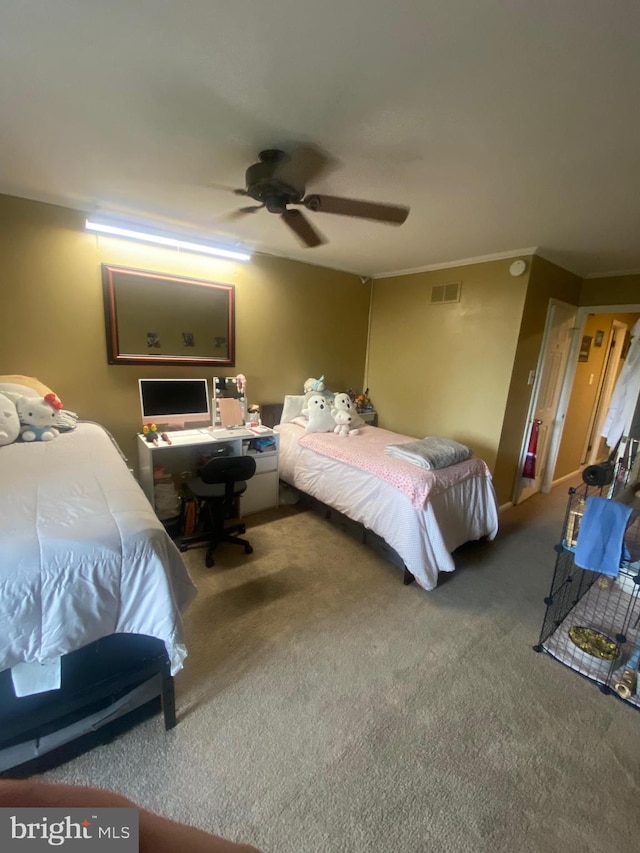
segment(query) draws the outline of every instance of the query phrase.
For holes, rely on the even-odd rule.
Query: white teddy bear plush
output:
[[[335,423],[334,432],[341,436],[358,435],[360,430],[352,428],[352,415],[344,409],[334,409],[332,412],[332,416]]]
[[[302,411],[302,415],[308,418],[308,422],[306,428],[306,432],[334,432],[335,421],[332,415],[329,405],[324,397],[320,394],[314,394],[307,400],[305,408]]]
[[[364,425],[364,421],[357,412],[353,403],[347,393],[339,393],[334,396],[332,410],[335,419],[335,411],[345,411],[352,417],[351,428],[357,428]]]
[[[49,441],[60,435],[54,424],[58,415],[58,410],[54,404],[43,398],[33,398],[19,397],[16,402],[17,413],[21,424],[21,436],[24,442],[39,441]]]
[[[14,402],[2,393],[0,393],[0,446],[8,445],[14,442],[20,433],[20,422]]]

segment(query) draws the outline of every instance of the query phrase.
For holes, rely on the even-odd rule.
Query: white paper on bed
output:
[[[61,684],[61,659],[59,656],[46,661],[16,664],[11,669],[11,676],[16,697],[21,697],[49,691],[59,689]]]
[[[164,641],[175,674],[186,656],[181,613],[197,593],[181,557],[106,431],[96,424],[80,423],[75,431],[62,434],[50,442],[15,443],[0,450],[0,671],[24,662],[40,662],[63,655],[113,633],[145,634]]]
[[[464,543],[486,537],[493,540],[498,532],[498,516],[497,503],[491,478],[487,476],[474,476],[457,483],[431,497],[422,511],[415,509],[407,496],[389,483],[372,474],[302,447],[297,441],[305,432],[299,425],[293,423],[278,425],[277,430],[280,434],[279,475],[281,479],[362,524],[382,537],[399,555],[420,586],[427,590],[435,589],[439,572],[450,572],[456,570],[451,552]]]

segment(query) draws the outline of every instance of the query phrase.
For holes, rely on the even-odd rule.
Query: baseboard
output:
[[[508,501],[507,503],[503,504],[498,507],[498,512],[499,514],[510,508],[512,508],[514,505],[512,501]]]
[[[566,481],[573,479],[577,477],[580,477],[583,469],[581,467],[575,471],[563,476],[563,477],[553,480],[551,484],[551,489],[552,489]]]

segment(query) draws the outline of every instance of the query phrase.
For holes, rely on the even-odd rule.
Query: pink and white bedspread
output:
[[[282,480],[354,520],[384,539],[400,557],[419,585],[428,591],[436,588],[439,572],[452,572],[456,568],[452,552],[465,542],[483,538],[494,539],[498,530],[498,509],[490,473],[483,460],[472,460],[444,469],[429,471],[385,455],[382,448],[387,444],[416,439],[370,426],[361,427],[361,435],[344,437],[331,434],[307,434],[299,423],[280,424],[276,429],[280,434],[279,475]]]
[[[406,495],[416,509],[421,510],[430,497],[472,476],[490,477],[488,466],[481,459],[472,459],[441,469],[426,470],[409,462],[388,456],[384,451],[386,445],[412,442],[416,439],[376,427],[362,427],[358,435],[340,436],[333,433],[306,433],[298,440],[302,446],[370,473],[386,481]]]

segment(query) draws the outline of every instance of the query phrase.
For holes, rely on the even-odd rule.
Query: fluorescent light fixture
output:
[[[86,219],[86,229],[92,232],[141,241],[163,246],[186,250],[192,252],[205,254],[237,261],[248,261],[252,258],[249,253],[221,248],[202,243],[198,243],[170,237],[102,223]]]

